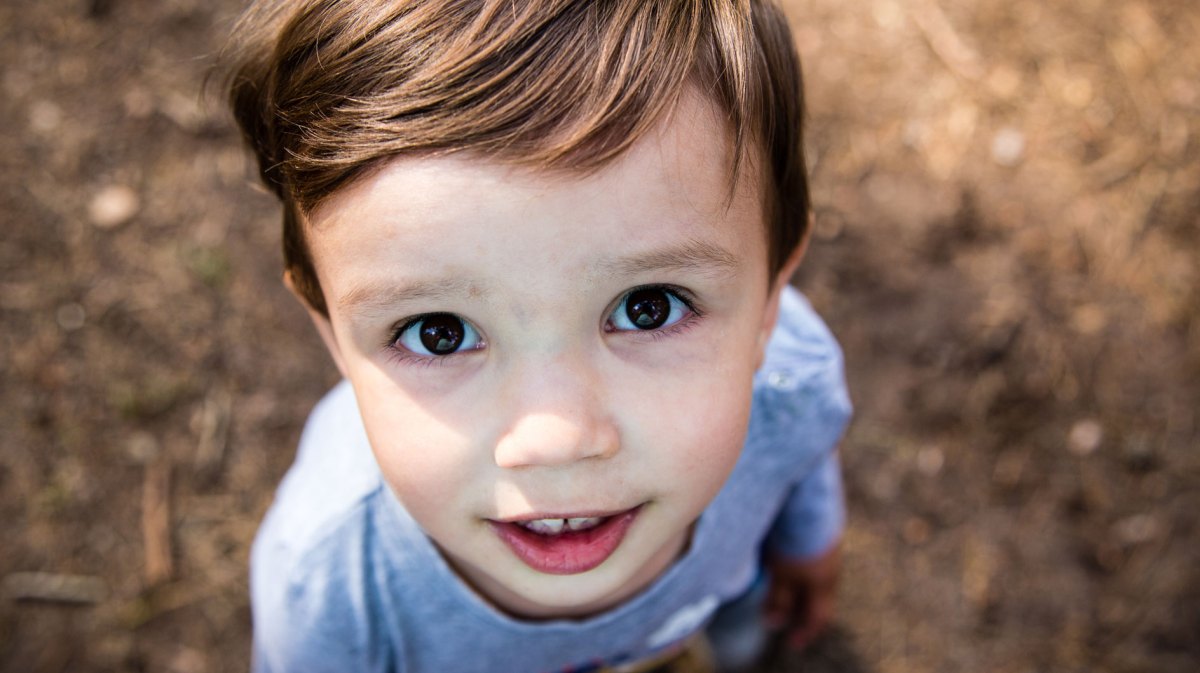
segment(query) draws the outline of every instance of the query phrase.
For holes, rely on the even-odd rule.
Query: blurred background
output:
[[[809,258],[797,280],[843,342],[857,414],[843,447],[851,515],[837,626],[807,654],[777,658],[771,671],[1200,671],[1200,271],[1200,6],[1192,0],[795,0],[788,3],[806,70],[817,225]],[[2,0],[0,12],[0,671],[244,671],[250,644],[246,567],[251,538],[292,455],[306,412],[337,377],[303,313],[281,287],[277,206],[261,190],[218,96],[198,93],[241,3],[234,0]]]

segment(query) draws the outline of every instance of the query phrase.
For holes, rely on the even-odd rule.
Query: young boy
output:
[[[843,514],[836,444],[850,413],[836,343],[804,300],[787,285],[804,251],[809,205],[801,135],[802,99],[799,68],[785,20],[767,1],[513,0],[280,0],[257,3],[239,25],[230,99],[266,182],[284,204],[285,281],[305,306],[344,379],[312,412],[297,457],[254,544],[251,576],[257,671],[651,671],[707,642],[725,667],[746,666],[762,649],[761,611],[800,644],[829,619]]]

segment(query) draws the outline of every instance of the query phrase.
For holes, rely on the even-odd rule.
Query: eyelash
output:
[[[623,334],[631,338],[657,341],[675,336],[690,330],[705,313],[697,304],[695,297],[688,291],[676,286],[663,284],[652,284],[634,287],[621,294],[616,304],[611,307],[605,315],[605,332],[611,334]],[[607,329],[608,317],[627,296],[640,290],[660,290],[674,295],[688,308],[689,314],[674,324],[661,329],[643,331],[611,330]],[[390,338],[383,346],[389,362],[408,366],[431,367],[444,366],[453,362],[458,357],[475,351],[458,352],[433,357],[418,355],[396,345],[404,331],[419,321],[442,313],[435,312],[410,317],[400,322],[389,331]]]
[[[431,357],[418,355],[401,348],[395,347],[393,342],[385,345],[386,356],[389,363],[409,366],[433,368],[448,365],[459,353],[452,353],[447,355]]]

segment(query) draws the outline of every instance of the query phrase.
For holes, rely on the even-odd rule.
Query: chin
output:
[[[628,582],[628,578],[613,578],[609,581],[599,578],[584,577],[589,573],[577,576],[556,576],[554,583],[544,583],[535,599],[546,608],[555,610],[567,616],[578,616],[598,612],[618,604],[626,597],[623,592]]]
[[[628,587],[632,578],[625,573],[618,577],[599,569],[576,575],[552,575],[537,573],[531,576],[522,577],[520,586],[510,585],[508,590],[512,595],[507,606],[508,610],[519,616],[537,619],[556,618],[576,618],[589,616],[618,605],[632,594]]]

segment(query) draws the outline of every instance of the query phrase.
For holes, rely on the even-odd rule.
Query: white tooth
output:
[[[563,519],[557,518],[555,519],[543,519],[531,520],[522,524],[526,528],[536,533],[543,535],[556,535],[562,532],[565,522]]]
[[[600,523],[601,519],[600,517],[579,517],[575,518],[570,518],[565,521],[570,530],[575,531],[585,530],[594,527]]]

